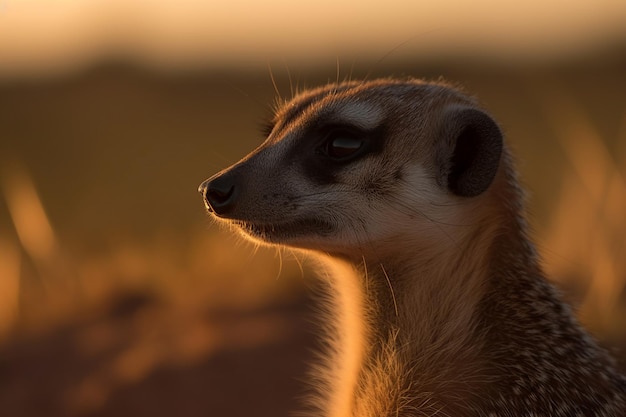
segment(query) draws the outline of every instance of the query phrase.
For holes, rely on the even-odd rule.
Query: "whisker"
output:
[[[385,277],[390,290],[393,301],[395,312],[396,317],[399,317],[398,308],[395,295],[392,284],[386,271],[382,263],[379,264],[379,265]]]
[[[396,45],[389,50],[374,63],[370,67],[370,68],[362,80],[362,83],[365,83],[371,76],[375,69],[385,60],[392,54],[409,43],[413,41],[418,38],[436,31],[440,29],[436,28],[430,30],[421,32],[412,36]]]
[[[292,100],[295,96],[294,88],[293,84],[290,70],[286,60],[283,60],[287,73],[289,83],[291,98]]]
[[[279,90],[275,79],[273,73],[272,69],[271,64],[272,63],[268,62],[268,68],[271,81],[276,95],[279,100],[279,102],[284,100],[283,99]]]
[[[363,264],[365,281],[366,289],[366,293],[370,294],[369,293],[369,278],[368,274],[367,263],[364,255],[362,255],[362,260]]]
[[[301,274],[301,279],[304,279],[305,275],[304,273],[304,269],[301,261],[299,258],[298,254],[293,250],[291,248],[287,248],[298,266]]]
[[[282,248],[281,246],[276,246],[276,250],[279,260],[279,269],[277,274],[275,280],[278,281],[282,273],[283,267]]]

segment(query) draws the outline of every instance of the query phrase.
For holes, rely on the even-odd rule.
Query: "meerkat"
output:
[[[253,241],[296,248],[320,260],[331,292],[328,320],[329,347],[316,379],[319,410],[312,415],[331,417],[481,416],[486,417],[626,417],[626,378],[617,371],[614,362],[580,326],[543,273],[523,215],[523,193],[500,127],[475,99],[446,84],[413,80],[382,79],[339,83],[305,91],[278,106],[264,143],[242,160],[205,181],[199,188],[209,213],[220,222],[233,226]]]

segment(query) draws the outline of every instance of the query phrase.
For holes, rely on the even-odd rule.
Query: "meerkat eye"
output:
[[[334,160],[346,160],[353,156],[362,148],[364,140],[345,132],[335,132],[329,136],[324,146],[324,153]]]

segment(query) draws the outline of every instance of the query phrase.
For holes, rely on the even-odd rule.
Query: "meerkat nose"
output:
[[[227,175],[222,175],[206,181],[200,185],[199,190],[203,196],[206,206],[217,215],[224,215],[231,211],[235,205],[236,199],[236,186],[231,176]]]
[[[197,190],[198,190],[199,193],[204,196],[206,192],[206,188],[207,182],[206,180],[199,185]]]
[[[207,192],[208,184],[211,180],[205,180],[205,181],[201,183],[198,187],[198,191],[202,196],[206,209],[210,211],[210,212],[214,212],[207,198]]]

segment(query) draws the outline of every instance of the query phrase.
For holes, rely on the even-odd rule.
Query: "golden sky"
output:
[[[201,64],[232,63],[265,65],[268,59],[316,60],[321,57],[366,54],[377,58],[406,41],[400,49],[406,54],[431,54],[493,56],[511,59],[569,54],[595,48],[617,39],[626,40],[626,0],[438,0],[409,0],[361,1],[321,0],[308,1],[264,0],[0,0],[0,74],[22,74],[67,70],[104,56],[126,57],[148,64],[174,68]]]

